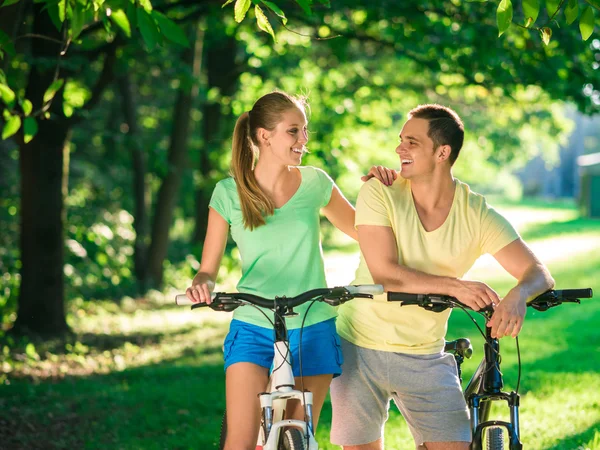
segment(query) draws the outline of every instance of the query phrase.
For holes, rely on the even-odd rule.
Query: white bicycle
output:
[[[383,293],[383,287],[379,285],[359,285],[317,289],[311,290],[294,297],[277,297],[273,299],[267,299],[256,295],[240,293],[212,293],[212,304],[198,303],[194,304],[184,295],[176,295],[177,305],[192,305],[192,309],[207,306],[216,311],[232,311],[240,305],[253,305],[267,308],[274,312],[274,360],[266,391],[259,395],[262,414],[257,445],[257,450],[318,450],[318,444],[315,439],[312,412],[313,398],[311,392],[296,390],[291,361],[291,355],[285,318],[297,315],[292,308],[307,302],[323,301],[333,306],[339,305],[354,298],[371,298],[375,295]],[[305,420],[284,419],[287,400],[298,399],[304,407]],[[227,429],[226,420],[224,415],[219,448],[223,450]],[[301,352],[300,347],[300,373],[302,373]]]

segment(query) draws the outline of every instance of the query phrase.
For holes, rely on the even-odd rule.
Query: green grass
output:
[[[106,449],[217,449],[218,431],[224,407],[224,385],[221,346],[227,328],[228,314],[174,308],[166,304],[127,301],[120,306],[107,302],[70,304],[74,335],[66,339],[46,341],[6,340],[1,344],[0,367],[0,449]],[[521,405],[522,438],[526,449],[580,450],[600,448],[600,302],[593,298],[581,305],[569,304],[544,313],[530,310],[519,340],[522,360]],[[600,221],[578,219],[572,206],[561,204],[557,209],[531,202],[528,206],[503,204],[499,209],[516,220],[520,232],[550,268],[559,288],[592,287],[600,296]],[[469,318],[458,310],[451,317],[448,338],[469,337],[475,349],[474,357],[464,364],[464,379],[468,380],[481,356],[482,340]],[[414,449],[407,427],[396,408],[392,407],[386,429],[386,449]],[[511,286],[512,280],[484,258],[468,276],[489,282],[501,295]],[[517,378],[517,360],[514,340],[506,337],[502,342],[502,368],[508,389],[514,389]],[[329,444],[330,404],[326,402],[317,436],[322,449],[338,448]],[[337,264],[342,261],[345,251],[331,253]],[[497,408],[498,415],[506,415],[505,408]]]

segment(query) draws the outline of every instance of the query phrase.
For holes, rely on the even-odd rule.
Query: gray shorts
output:
[[[342,339],[342,349],[344,357],[343,374],[331,383],[331,396],[333,411],[331,442],[338,445],[358,445],[370,443],[383,437],[383,427],[388,418],[389,401],[393,399],[408,425],[417,445],[427,442],[471,442],[471,431],[468,411],[457,374],[456,363],[451,354],[415,355],[373,350],[356,346]]]

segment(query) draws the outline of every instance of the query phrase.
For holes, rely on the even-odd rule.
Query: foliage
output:
[[[493,2],[484,0],[474,0],[486,3],[497,4],[496,11],[496,24],[500,37],[512,26],[520,27],[529,30],[538,32],[544,44],[548,45],[552,36],[552,25],[560,27],[558,20],[561,10],[564,14],[564,20],[567,25],[571,25],[578,19],[579,28],[582,40],[586,41],[594,31],[594,11],[600,11],[600,4],[593,1],[579,0],[552,0],[546,2],[545,8],[541,5],[539,0],[522,0],[519,4],[515,2],[519,13],[518,21],[514,21],[514,6],[512,0],[498,0]],[[235,21],[239,23],[243,21],[251,5],[251,0],[228,0],[222,5],[224,7],[235,1],[234,12]],[[258,28],[270,34],[276,40],[271,24],[258,3],[255,7],[255,15]],[[276,3],[260,0],[263,7],[273,14],[275,20],[279,21],[285,26],[287,22],[285,14]],[[296,0],[307,16],[312,16],[314,7],[311,0]],[[317,7],[323,6],[332,8],[328,0],[317,0]],[[542,24],[535,26],[536,21],[540,15],[542,11]],[[454,4],[468,6],[469,1],[458,1]]]
[[[172,307],[172,295],[155,295],[148,301],[125,299],[119,304],[103,300],[70,302],[69,319],[75,334],[62,339],[44,340],[7,338],[0,342],[3,392],[0,402],[0,439],[10,447],[43,448],[213,448],[225,405],[221,347],[230,315]],[[521,424],[524,444],[530,449],[598,448],[600,402],[599,393],[588,388],[600,382],[596,367],[599,363],[596,347],[600,306],[596,298],[577,305],[565,305],[545,313],[529,311],[520,340],[523,371],[521,382]],[[600,223],[592,220],[571,221],[578,215],[572,204],[555,206],[540,201],[526,205],[500,204],[503,213],[519,219],[519,229],[533,247],[550,249],[542,259],[549,265],[558,287],[568,288],[589,286],[600,292],[597,274],[600,267],[600,260],[592,249],[600,234]],[[481,341],[473,324],[463,313],[452,314],[449,337],[470,337],[475,349],[474,357],[465,363],[465,379],[469,378],[482,354]],[[412,444],[407,427],[393,406],[386,429],[386,440],[392,448],[409,448]],[[514,341],[506,337],[502,342],[502,369],[508,389],[514,388],[517,375],[517,362]],[[514,282],[509,277],[495,277],[496,271],[483,264],[473,278],[487,280],[500,293]],[[318,430],[318,438],[322,449],[334,449],[329,442],[331,407],[327,401]],[[228,290],[237,278],[233,274],[223,287]],[[582,247],[579,237],[581,225],[586,231]]]
[[[30,100],[26,98],[23,80],[14,79],[22,69],[24,61],[23,54],[14,46],[18,37],[8,35],[0,29],[0,59],[7,59],[10,65],[8,74],[0,67],[0,97],[4,105],[2,139],[7,139],[21,130],[24,144],[30,142],[37,132],[37,120],[49,118],[51,105],[57,93],[64,89],[65,104],[62,109],[66,117],[71,117],[75,107],[82,109],[87,101],[85,88],[80,87],[69,90],[59,69],[61,65],[69,67],[72,59],[66,58],[67,53],[72,53],[72,47],[91,48],[95,43],[114,41],[119,32],[128,38],[132,36],[132,30],[138,30],[148,50],[152,50],[165,41],[170,41],[187,48],[189,43],[181,28],[172,20],[152,7],[150,0],[137,1],[133,0],[93,0],[84,2],[76,0],[40,0],[51,19],[56,29],[62,37],[60,53],[57,57],[54,80],[45,91],[42,104],[35,107]],[[5,2],[0,8],[14,5],[22,0]],[[22,36],[37,39],[53,39],[45,36]]]

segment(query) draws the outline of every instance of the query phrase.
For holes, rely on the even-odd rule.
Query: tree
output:
[[[35,3],[10,1],[3,4],[14,25],[8,34],[0,29],[1,54],[8,56],[3,69],[17,68],[6,73],[0,70],[0,94],[5,107],[3,113],[4,125],[2,134],[4,139],[15,135],[20,149],[21,195],[21,286],[18,305],[18,318],[14,328],[44,333],[60,333],[68,329],[65,319],[63,267],[64,254],[64,196],[68,180],[68,145],[70,133],[75,125],[85,120],[86,114],[98,104],[104,91],[114,78],[114,68],[118,49],[124,45],[132,30],[131,22],[136,24],[147,46],[152,49],[164,37],[180,45],[188,45],[184,34],[176,24],[158,11],[154,10],[149,2],[96,1],[83,3],[72,1],[53,2],[49,0]],[[85,79],[85,68],[98,60],[102,61],[102,70],[89,91],[89,98],[75,111],[69,100],[70,83],[73,88],[78,84],[75,80]],[[12,44],[22,38],[31,38],[29,46],[16,47]],[[25,73],[19,69],[21,64],[27,64],[29,70]],[[30,22],[26,18],[32,19],[30,29],[21,24]],[[9,85],[20,86],[15,92]]]

